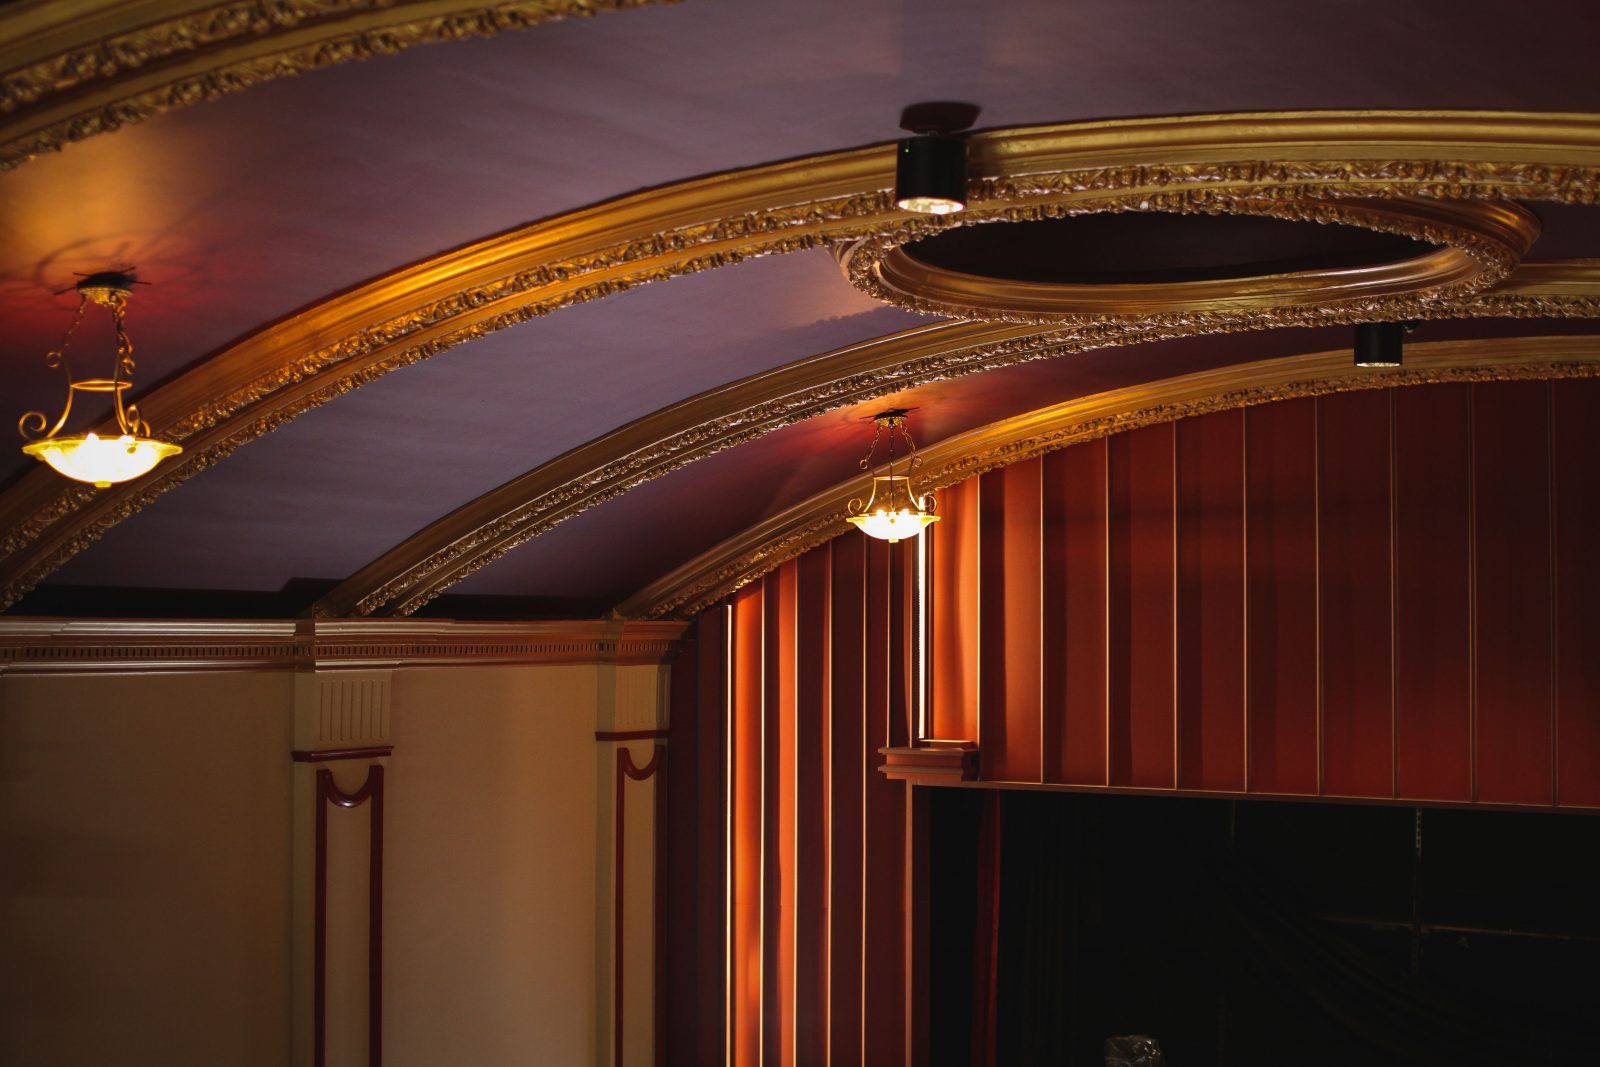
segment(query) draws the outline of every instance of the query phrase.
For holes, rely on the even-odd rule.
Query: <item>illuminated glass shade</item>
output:
[[[124,434],[116,438],[102,438],[93,433],[46,439],[23,445],[23,451],[41,460],[66,477],[104,487],[136,478],[148,472],[163,459],[181,452],[182,447],[167,442]]]
[[[864,506],[858,500],[851,502],[849,521],[870,536],[893,543],[919,535],[927,525],[939,519],[932,513],[933,499],[930,493],[919,499],[911,491],[908,477],[898,475],[874,476],[872,497]]]

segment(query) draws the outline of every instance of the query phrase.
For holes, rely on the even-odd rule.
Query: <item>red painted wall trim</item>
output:
[[[377,758],[387,757],[392,754],[393,746],[372,746],[366,747],[318,750],[292,750],[291,757],[294,762],[308,763]]]
[[[661,817],[662,787],[665,777],[666,747],[658,744],[649,762],[641,769],[634,764],[630,750],[624,747],[617,751],[618,774],[616,778],[614,848],[614,969],[613,980],[614,1002],[614,1038],[612,1062],[620,1065],[623,1036],[623,978],[624,950],[623,946],[624,914],[623,896],[625,861],[624,833],[625,785],[627,780],[643,781],[660,771],[661,775],[657,782],[658,822]],[[658,898],[664,887],[657,885]]]
[[[596,731],[595,739],[602,742],[643,740],[650,739],[664,739],[669,736],[669,731],[665,729],[656,729],[654,730],[640,730],[616,732],[612,731]]]
[[[326,1056],[326,912],[327,890],[327,810],[330,803],[346,809],[358,807],[371,798],[369,862],[369,1067],[381,1067],[382,887],[382,850],[384,769],[381,764],[370,765],[364,784],[354,794],[346,794],[334,783],[331,770],[318,770],[316,781],[316,801],[313,986],[314,1004],[313,1031],[315,1067],[324,1067]]]

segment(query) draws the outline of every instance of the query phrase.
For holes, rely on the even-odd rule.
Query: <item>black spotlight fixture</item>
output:
[[[1354,359],[1355,366],[1369,368],[1389,368],[1402,366],[1403,334],[1410,323],[1363,323],[1355,326]]]
[[[937,133],[925,133],[899,142],[895,195],[895,205],[905,211],[941,215],[958,212],[966,206],[967,168],[967,146],[963,139]]]
[[[895,198],[896,206],[906,211],[942,215],[958,212],[967,205],[967,145],[965,139],[954,134],[971,125],[980,110],[975,105],[946,102],[930,102],[908,106],[902,114],[901,126],[917,135],[900,142],[898,147]]]

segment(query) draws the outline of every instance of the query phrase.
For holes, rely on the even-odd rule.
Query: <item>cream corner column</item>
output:
[[[662,833],[657,820],[664,818],[670,666],[662,662],[631,662],[620,656],[616,662],[599,665],[596,729],[597,751],[597,847],[596,858],[598,921],[596,925],[597,1064],[603,1067],[650,1067],[656,1062],[656,920],[662,887],[657,884]]]
[[[295,677],[293,738],[292,979],[292,1064],[296,1067],[378,1067],[381,1061],[382,886],[384,772],[390,751],[391,668],[357,669],[319,665],[312,653],[314,624],[306,623],[301,642],[302,655]]]

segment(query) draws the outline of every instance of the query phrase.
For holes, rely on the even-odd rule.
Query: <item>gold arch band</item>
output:
[[[921,382],[1090,350],[1193,335],[1196,331],[1169,324],[1118,321],[1085,328],[1039,332],[1027,326],[947,321],[858,344],[739,381],[652,413],[503,484],[423,529],[347,579],[317,602],[312,613],[319,616],[410,615],[447,588],[564,521],[644,483],[716,453],[828,411],[882,397]],[[1536,307],[1539,314],[1600,314],[1600,263],[1550,264],[1491,299],[1437,313],[1437,317],[1509,317]],[[1559,287],[1583,290],[1559,308],[1551,296]]]
[[[1460,301],[1502,282],[1532,246],[1540,231],[1537,217],[1516,203],[1492,200],[1286,200],[1219,199],[1214,201],[1176,199],[1169,209],[1157,198],[1134,205],[1119,202],[1109,210],[1252,215],[1286,220],[1350,226],[1403,236],[1434,247],[1423,253],[1389,263],[1255,276],[1138,284],[1068,284],[1016,280],[969,273],[936,266],[916,257],[896,235],[872,236],[834,250],[850,282],[876,299],[920,313],[1037,325],[1068,324],[1098,318],[1139,318],[1147,322],[1239,318],[1270,311],[1288,325],[1297,314],[1306,323],[1322,321],[1331,309],[1358,310],[1376,316],[1409,312],[1419,300]],[[952,226],[1045,219],[1103,211],[1092,204],[1031,204],[1025,213],[1005,206],[944,217]]]
[[[940,223],[892,207],[893,154],[884,146],[873,146],[687,181],[556,216],[394,272],[312,307],[236,342],[139,401],[157,435],[184,445],[184,456],[143,479],[101,492],[66,486],[43,470],[31,472],[0,497],[0,599],[9,605],[112,526],[245,443],[358,386],[459,344],[564,307],[659,279],[720,267],[747,258],[890,234],[903,241],[935,231]],[[1444,112],[1321,112],[1144,119],[990,132],[972,138],[983,197],[973,209],[1025,216],[1043,203],[1085,210],[1265,202],[1314,204],[1349,198],[1466,201],[1521,199],[1593,204],[1600,189],[1600,120],[1593,116]],[[1515,272],[1500,289],[1474,298],[1474,312],[1418,296],[1413,307],[1347,305],[1330,309],[1318,322],[1345,322],[1401,314],[1419,318],[1463,313],[1532,316],[1600,315],[1594,286],[1548,272],[1525,284]],[[1022,342],[1003,355],[972,350],[917,359],[899,371],[881,373],[876,396],[927,381],[1056,353]],[[1165,337],[1300,323],[1299,317],[1268,308],[1222,321],[1195,314],[1166,324]],[[1136,320],[1084,325],[1075,350],[1099,346],[1138,331]]]
[[[38,154],[145,119],[155,113],[197,103],[284,76],[404,50],[415,45],[487,36],[559,19],[670,0],[517,0],[495,3],[473,0],[237,0],[225,3],[190,0],[20,0],[0,23],[0,170],[14,167]]]
[[[1353,372],[1348,349],[1262,361],[1172,378],[1068,401],[1003,420],[948,438],[918,453],[925,459],[923,486],[938,491],[981,474],[1111,434],[1200,415],[1293,399],[1356,390],[1445,383],[1600,377],[1600,345],[1595,337],[1549,337],[1420,343],[1407,346],[1405,369]],[[616,610],[622,618],[690,617],[806,551],[852,530],[845,520],[849,496],[860,493],[859,476],[841,483],[712,548],[626,599]]]

